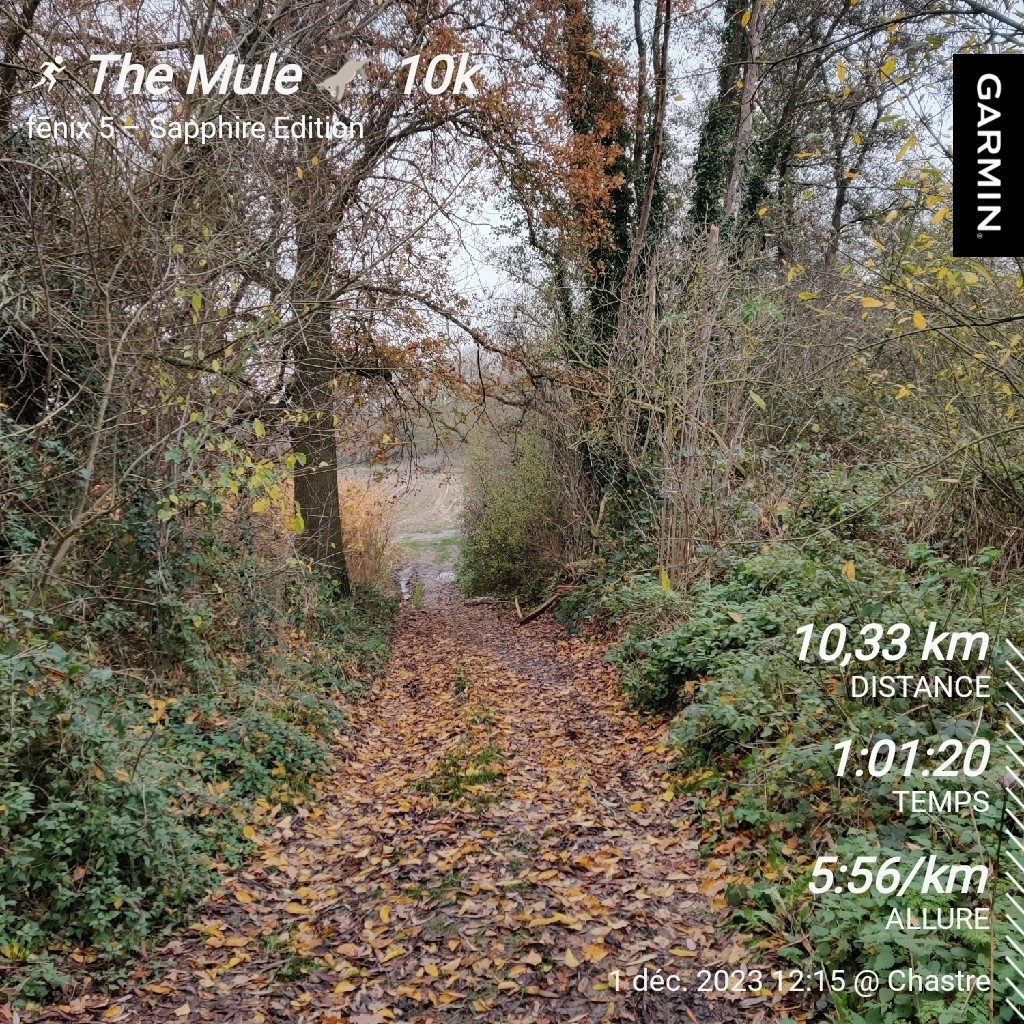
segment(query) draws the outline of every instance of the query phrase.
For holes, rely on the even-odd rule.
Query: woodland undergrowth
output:
[[[44,604],[20,578],[9,576],[0,621],[0,697],[5,737],[0,747],[0,953],[4,958],[2,986],[17,999],[31,1001],[68,987],[78,973],[114,985],[169,927],[185,922],[223,870],[248,858],[257,829],[312,799],[331,761],[331,744],[345,721],[345,702],[366,690],[386,657],[393,606],[371,590],[344,597],[293,559],[272,558],[214,519],[175,519],[169,526],[162,570],[153,573],[154,542],[144,512],[116,520],[90,536],[68,585],[51,588]],[[113,587],[114,573],[134,584],[127,594]],[[101,556],[90,566],[83,561],[98,550]]]

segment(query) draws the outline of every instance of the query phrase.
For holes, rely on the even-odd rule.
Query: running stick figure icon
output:
[[[32,88],[35,89],[45,84],[49,93],[57,83],[56,76],[65,70],[63,56],[57,55],[53,61],[48,61],[44,63],[39,80],[33,84]]]

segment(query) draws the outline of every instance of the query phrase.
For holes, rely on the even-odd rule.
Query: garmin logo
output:
[[[1024,110],[1024,54],[973,54],[954,56],[954,124],[953,250],[955,256],[1014,256],[1024,254],[1024,240],[1020,237],[1024,222],[1024,194],[1018,189],[1007,189],[1004,183],[1009,179],[1016,180],[1024,168],[1019,131],[1011,131],[1006,122],[1010,112]]]
[[[204,96],[217,95],[266,96],[272,93],[282,96],[293,95],[302,82],[302,70],[297,64],[281,62],[277,52],[273,50],[264,62],[249,64],[242,63],[236,54],[227,55],[215,66],[208,64],[204,55],[198,55],[189,71],[184,94]],[[92,91],[97,96],[106,88],[113,88],[116,92],[127,95],[145,95],[156,97],[166,95],[173,86],[175,69],[165,62],[147,67],[133,61],[131,52],[90,55],[90,62],[97,66]]]
[[[978,217],[977,231],[1001,231],[1002,227],[997,219],[1002,210],[1001,205],[981,205],[1002,200],[1001,179],[997,176],[1003,163],[999,155],[1002,149],[1001,110],[989,104],[1002,96],[1002,82],[995,74],[985,73],[977,81],[978,109],[977,129],[978,141],[978,178],[977,183]],[[999,126],[988,128],[997,122]]]

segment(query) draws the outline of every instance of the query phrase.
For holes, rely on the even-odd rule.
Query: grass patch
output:
[[[432,773],[417,783],[416,787],[419,792],[430,794],[445,802],[454,803],[467,800],[470,805],[479,808],[497,799],[496,794],[485,792],[485,787],[502,779],[504,774],[497,767],[504,760],[497,748],[489,745],[475,752],[463,750],[447,754],[439,760]]]
[[[429,554],[433,565],[445,565],[453,563],[457,558],[460,551],[462,542],[460,537],[456,536],[434,538],[417,538],[400,541],[399,547],[411,553],[419,555]]]

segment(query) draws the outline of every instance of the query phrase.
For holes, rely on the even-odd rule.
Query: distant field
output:
[[[461,468],[434,471],[424,470],[385,472],[367,467],[348,467],[339,474],[343,480],[367,482],[385,490],[395,503],[393,540],[412,554],[425,553],[423,549],[447,549],[453,555],[458,542],[463,496],[463,478]]]

